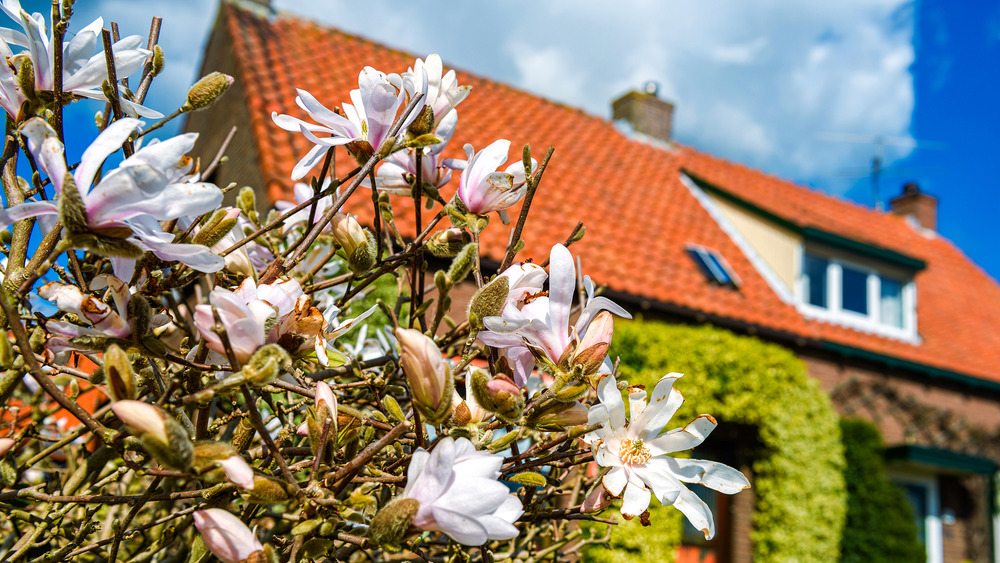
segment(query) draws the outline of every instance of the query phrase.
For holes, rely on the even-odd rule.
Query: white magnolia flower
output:
[[[298,181],[293,187],[293,202],[281,200],[275,202],[275,208],[282,214],[308,201],[314,197],[314,192],[310,186]],[[289,229],[296,224],[308,222],[312,206],[307,206],[285,219],[284,224]],[[334,204],[334,193],[317,199],[315,212],[313,216],[315,222]],[[328,177],[324,182],[322,190],[326,189],[331,184]],[[323,227],[325,231],[330,231],[330,224]],[[339,197],[339,188],[336,193]]]
[[[194,160],[185,154],[193,148],[197,134],[190,133],[146,145],[106,174],[93,186],[97,172],[108,157],[119,149],[141,122],[135,119],[123,118],[110,124],[83,153],[79,166],[70,175],[62,143],[53,129],[42,118],[31,118],[20,128],[40,170],[49,178],[57,196],[56,200],[27,202],[0,211],[0,228],[5,228],[16,221],[30,217],[38,217],[43,229],[51,229],[59,214],[64,185],[77,191],[84,207],[86,230],[93,234],[117,238],[127,235],[129,242],[168,261],[177,260],[199,271],[214,272],[224,267],[224,260],[202,245],[173,243],[174,235],[162,231],[159,221],[199,215],[216,209],[222,202],[223,194],[217,186],[209,183],[186,181]],[[117,269],[115,273],[125,280],[132,276]]]
[[[416,88],[410,80],[393,73],[387,75],[371,67],[365,67],[359,75],[359,88],[350,93],[353,104],[343,103],[342,108],[346,117],[338,114],[322,105],[308,91],[297,89],[296,103],[317,123],[312,123],[287,115],[272,114],[272,119],[280,128],[293,132],[300,132],[316,145],[294,166],[291,178],[295,180],[301,179],[313,168],[322,161],[329,149],[336,146],[345,145],[351,153],[366,160],[386,140],[390,129],[406,99],[414,93]],[[420,103],[404,120],[401,128],[408,126],[419,114],[423,107]]]
[[[653,495],[664,505],[672,505],[683,513],[693,525],[711,539],[715,533],[713,517],[707,504],[683,484],[696,483],[726,494],[734,494],[751,486],[745,476],[734,468],[713,461],[675,458],[666,454],[687,450],[701,444],[718,424],[711,415],[701,415],[685,427],[660,433],[684,401],[681,394],[672,385],[683,374],[671,373],[661,378],[654,389],[648,406],[646,402],[646,391],[640,386],[630,387],[629,400],[630,421],[626,422],[626,410],[614,376],[609,374],[598,383],[597,390],[601,403],[590,407],[588,424],[602,424],[599,429],[585,436],[584,440],[591,445],[595,460],[600,466],[612,468],[602,479],[603,485],[612,496],[623,497],[621,512],[627,520],[640,515],[646,511]]]
[[[101,35],[104,19],[98,18],[71,38],[65,40],[62,47],[63,91],[82,97],[103,101],[108,101],[101,88],[102,82],[107,79],[108,73]],[[35,91],[52,91],[55,86],[53,74],[54,67],[53,42],[46,28],[45,19],[41,13],[29,14],[23,10],[18,0],[3,0],[0,9],[21,26],[23,32],[0,27],[0,54],[8,61],[14,54],[11,45],[23,47],[32,62]],[[153,52],[139,46],[146,42],[140,35],[130,35],[112,44],[116,75],[120,80],[140,70]],[[11,117],[16,117],[20,105],[25,99],[12,70],[6,64],[0,71],[0,103]],[[124,90],[119,85],[121,106],[127,115],[160,118],[162,114],[128,99]]]
[[[468,96],[472,87],[467,85],[458,86],[455,70],[450,70],[443,76],[443,66],[440,56],[436,54],[430,54],[425,61],[418,58],[415,62],[414,67],[408,70],[403,76],[411,79],[418,92],[425,94],[424,103],[433,109],[434,123],[438,123]]]
[[[516,379],[519,385],[524,385],[534,366],[536,355],[547,359],[553,365],[559,365],[564,358],[576,351],[579,336],[584,336],[595,316],[604,310],[627,319],[632,316],[621,307],[605,297],[595,297],[593,284],[587,276],[584,281],[587,299],[575,324],[571,327],[569,322],[573,299],[576,292],[576,268],[571,254],[565,246],[556,243],[550,251],[549,295],[540,295],[532,291],[542,283],[538,271],[523,264],[521,272],[513,271],[511,281],[516,283],[510,294],[500,317],[488,317],[483,321],[487,330],[479,333],[478,337],[485,344],[502,349],[515,370]]]
[[[442,138],[442,142],[422,148],[421,167],[421,182],[439,190],[449,182],[453,172],[446,164],[450,162],[440,156],[446,148],[457,124],[457,112],[449,112],[433,132]],[[379,191],[402,196],[411,196],[411,184],[416,178],[416,149],[410,148],[393,153],[386,157],[376,173],[376,185]],[[361,185],[370,188],[370,180],[364,180]]]
[[[484,544],[488,540],[511,539],[519,534],[513,523],[524,513],[521,502],[506,486],[498,481],[503,456],[477,451],[472,442],[464,438],[454,439],[449,437],[441,440],[430,454],[421,448],[414,452],[407,474],[407,484],[401,497],[419,501],[419,508],[411,524],[422,530],[443,532],[459,543],[472,546]]]
[[[527,190],[525,168],[521,159],[508,166],[502,173],[496,169],[508,160],[510,141],[500,138],[476,154],[473,145],[467,143],[464,147],[466,160],[452,159],[445,164],[454,169],[462,170],[459,181],[457,196],[468,212],[479,215],[485,215],[492,211],[501,211],[514,205],[523,198]],[[531,159],[531,170],[537,169],[537,162]]]

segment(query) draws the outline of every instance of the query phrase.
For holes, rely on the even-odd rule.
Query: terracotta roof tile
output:
[[[466,72],[458,72],[460,83],[473,85],[473,94],[460,107],[459,127],[447,156],[460,156],[464,141],[480,149],[499,137],[510,139],[514,148],[530,143],[538,159],[549,145],[557,147],[523,234],[526,255],[544,258],[552,244],[564,240],[580,220],[589,228],[588,235],[573,249],[589,275],[615,292],[642,300],[701,312],[805,338],[823,340],[1000,382],[1000,287],[945,238],[926,238],[898,217],[827,196],[755,170],[682,146],[668,151],[625,137],[608,121]],[[809,319],[779,298],[740,250],[679,180],[683,170],[726,192],[801,227],[813,227],[923,260],[928,266],[917,274],[919,346]],[[271,124],[271,111],[306,117],[294,104],[294,87],[306,89],[331,108],[348,99],[363,65],[399,72],[413,65],[414,56],[352,35],[286,16],[265,20],[223,2],[221,16],[230,35],[245,89],[264,180],[271,198],[287,198],[292,184],[288,177],[297,159],[311,147],[304,137],[286,132]],[[684,250],[688,242],[718,249],[744,282],[739,290],[709,284]],[[483,241],[484,253],[500,261],[508,230],[491,227]],[[348,210],[370,220],[369,193],[359,190],[348,203]],[[413,207],[409,199],[398,198],[392,203],[401,212]],[[415,226],[401,221],[398,227],[411,234]],[[454,180],[444,195],[449,196],[458,184]],[[516,218],[519,206],[508,211]]]

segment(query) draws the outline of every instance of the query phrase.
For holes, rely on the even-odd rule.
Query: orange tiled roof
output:
[[[588,227],[590,233],[572,249],[594,280],[636,300],[751,325],[803,339],[830,342],[983,379],[1000,382],[1000,286],[944,238],[926,238],[897,217],[833,198],[736,164],[681,146],[668,151],[625,137],[606,120],[466,72],[458,72],[460,83],[473,85],[473,94],[459,107],[459,126],[448,152],[459,157],[464,141],[480,149],[499,137],[510,139],[514,148],[530,142],[538,159],[550,144],[557,148],[533,205],[523,236],[527,256],[545,257],[551,245],[565,239],[579,220]],[[738,248],[679,180],[684,170],[735,196],[799,226],[813,227],[920,259],[928,265],[917,274],[919,344],[910,344],[803,317],[793,306],[781,300]],[[291,168],[311,146],[303,136],[283,131],[271,123],[271,111],[306,117],[294,104],[294,88],[306,89],[331,108],[348,99],[362,66],[369,65],[387,72],[401,72],[413,64],[415,56],[351,35],[286,15],[267,20],[223,2],[220,20],[230,37],[251,118],[250,126],[260,157],[261,174],[271,199],[288,199]],[[689,242],[720,250],[744,282],[739,291],[709,283],[684,250]],[[483,242],[484,253],[500,261],[508,229],[492,227]],[[348,211],[370,218],[368,193],[360,189],[348,204]],[[397,197],[393,204],[403,217],[413,202]],[[413,225],[400,224],[401,230],[413,232]]]

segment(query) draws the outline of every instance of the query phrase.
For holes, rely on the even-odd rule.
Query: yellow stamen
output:
[[[644,444],[642,440],[623,439],[620,444],[620,457],[623,463],[633,465],[637,465],[642,464],[649,460],[652,456],[649,450]]]

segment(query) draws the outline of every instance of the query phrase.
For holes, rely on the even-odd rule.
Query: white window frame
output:
[[[915,343],[919,341],[916,329],[916,287],[911,277],[894,270],[882,268],[842,258],[831,253],[821,250],[801,248],[796,261],[799,274],[796,284],[796,305],[800,312],[805,316],[879,335]],[[844,266],[867,273],[868,314],[862,314],[844,309],[842,305],[842,274]],[[807,254],[825,259],[828,263],[826,274],[827,308],[809,304],[806,292],[806,274],[804,270]],[[903,324],[902,328],[882,323],[880,319],[881,311],[881,280],[883,276],[899,280],[902,284],[902,304]]]
[[[927,512],[925,519],[925,544],[928,563],[943,563],[943,527],[941,515],[939,484],[936,475],[932,475],[913,473],[904,473],[894,471],[890,473],[890,480],[895,483],[903,485],[910,484],[926,487],[927,494],[926,498]]]

